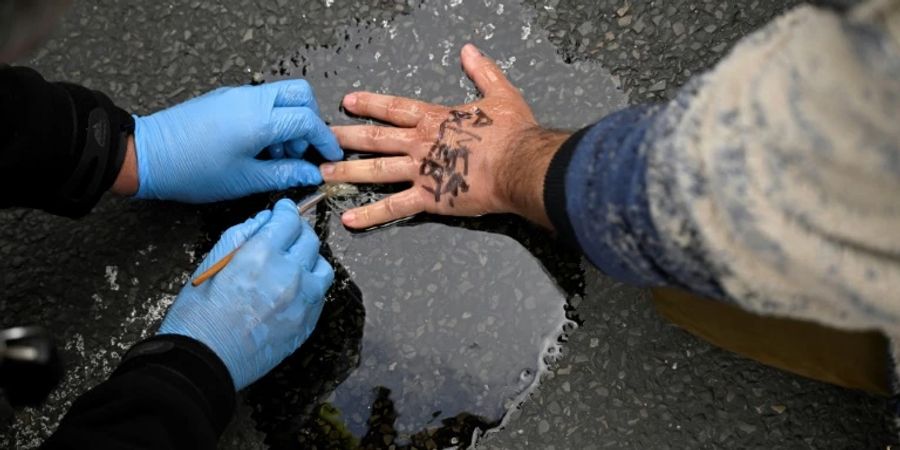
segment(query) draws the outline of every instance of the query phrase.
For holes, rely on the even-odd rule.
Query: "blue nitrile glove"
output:
[[[309,84],[303,80],[287,80],[269,84],[219,89],[146,117],[136,117],[135,140],[139,182],[136,198],[170,200],[192,203],[202,203],[236,198],[255,193],[322,183],[321,175],[314,165],[301,159],[308,145],[314,145],[326,160],[339,160],[344,156],[335,136],[318,115],[318,107]],[[255,158],[266,147],[275,159],[264,161]]]
[[[205,344],[223,360],[238,390],[256,381],[298,348],[312,333],[322,309],[325,295],[333,280],[333,270],[327,261],[318,254],[319,240],[308,222],[299,216],[296,205],[291,200],[280,200],[271,211],[263,211],[251,219],[226,231],[195,273],[196,277],[240,245],[232,261],[216,275],[198,287],[186,285],[170,308],[157,334],[176,334],[193,338]]]

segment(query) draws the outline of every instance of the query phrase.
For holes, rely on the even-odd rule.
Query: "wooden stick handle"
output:
[[[198,276],[192,281],[192,285],[196,287],[199,286],[222,270],[233,258],[240,247],[239,247],[228,254],[208,269]]]
[[[192,281],[192,285],[196,287],[199,286],[222,270],[233,258],[240,247],[238,247],[208,269],[194,279]],[[306,199],[298,206],[298,213],[302,215],[312,208],[322,200],[327,198],[327,193],[320,191],[318,191]]]

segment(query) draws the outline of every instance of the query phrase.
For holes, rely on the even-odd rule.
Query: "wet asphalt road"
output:
[[[586,294],[576,308],[584,326],[573,334],[554,372],[504,428],[484,443],[485,448],[875,448],[886,442],[885,401],[784,374],[714,348],[663,322],[653,311],[646,292],[614,282],[588,268]],[[27,322],[49,324],[62,342],[72,369],[45,409],[21,412],[15,429],[0,436],[0,447],[33,446],[49,432],[74,396],[103,379],[129,344],[151,331],[198,258],[201,243],[208,242],[204,208],[107,198],[86,219],[71,221],[32,211],[13,210],[0,213],[0,311],[4,325]],[[49,78],[77,82],[104,91],[125,108],[143,115],[222,85],[243,83],[302,46],[336,43],[335,30],[357,18],[388,20],[417,6],[398,1],[298,1],[287,0],[150,2],[101,0],[77,2],[49,43],[22,64],[32,65]],[[617,77],[631,102],[664,100],[692,75],[704,71],[724,55],[732,43],[796,2],[758,0],[744,3],[691,0],[660,2],[525,0],[537,13],[535,25],[550,31],[551,40],[569,60],[596,60]],[[224,448],[256,446],[262,437],[244,425],[222,439]],[[246,410],[240,411],[238,421],[249,421]]]

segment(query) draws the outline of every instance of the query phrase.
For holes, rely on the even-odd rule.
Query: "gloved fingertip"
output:
[[[273,209],[273,213],[286,212],[293,212],[294,214],[298,214],[297,206],[295,202],[287,198],[281,198],[275,205]]]
[[[323,297],[333,283],[334,279],[334,271],[332,266],[325,258],[320,255],[311,273],[318,279],[322,280],[323,286]]]
[[[342,149],[338,146],[336,144],[335,147],[332,151],[329,152],[330,157],[327,156],[325,157],[331,161],[339,161],[344,159],[344,153]]]
[[[303,184],[308,186],[321,184],[323,181],[320,171],[316,167],[303,166],[301,169],[300,179],[302,180]]]
[[[325,148],[320,150],[323,157],[332,161],[342,160],[344,157],[344,153],[337,138],[333,133],[330,128],[327,129],[328,137],[326,141]]]

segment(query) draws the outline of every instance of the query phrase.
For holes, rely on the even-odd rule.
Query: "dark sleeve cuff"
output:
[[[230,420],[233,413],[235,402],[235,387],[227,368],[218,356],[204,344],[194,339],[178,335],[157,335],[132,346],[111,378],[137,371],[152,371],[201,407],[218,433],[222,432]]]
[[[578,131],[566,140],[551,160],[545,179],[543,196],[546,213],[558,235],[558,239],[570,247],[580,249],[568,212],[566,192],[566,175],[571,161],[578,144],[591,127],[589,126]]]
[[[134,133],[134,118],[122,109],[115,106],[107,96],[99,92],[68,83],[57,83],[71,98],[75,131],[72,140],[76,157],[58,189],[56,195],[45,209],[52,213],[76,217],[88,213],[115,181],[122,167],[127,149],[128,137]]]
[[[127,149],[128,138],[134,132],[134,120],[127,112],[115,106],[109,98],[102,93],[69,83],[50,83],[33,69],[0,65],[0,207],[14,206],[42,209],[54,214],[76,217],[87,214],[114,182],[122,166]]]

